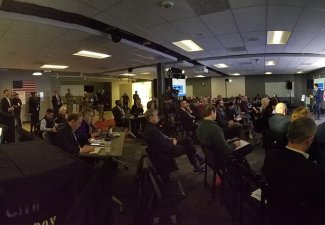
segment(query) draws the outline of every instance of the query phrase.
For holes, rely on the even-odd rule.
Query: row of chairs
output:
[[[257,210],[257,216],[258,224],[264,224],[266,212],[266,189],[267,185],[263,177],[251,169],[249,167],[245,162],[243,164],[242,160],[227,156],[217,157],[216,153],[210,148],[206,146],[202,146],[202,149],[205,154],[206,159],[204,181],[204,186],[208,187],[212,192],[213,199],[215,197],[217,176],[221,179],[220,190],[220,200],[221,204],[225,204],[225,196],[230,197],[230,211],[232,215],[236,220],[239,225],[243,224],[244,220],[243,216],[247,214],[244,213],[245,205],[249,205]],[[209,166],[212,170],[212,185],[209,185],[207,175]]]

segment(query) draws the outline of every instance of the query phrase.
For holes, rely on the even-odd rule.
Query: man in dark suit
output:
[[[320,117],[321,111],[320,113],[321,104],[323,101],[322,91],[321,91],[319,87],[318,89],[318,85],[316,82],[314,85],[313,97],[314,101],[314,108],[313,106],[314,111],[315,119],[320,119]]]
[[[32,95],[29,99],[29,112],[31,115],[31,121],[30,132],[37,131],[39,125],[39,121],[40,103],[40,97],[36,96],[37,92],[32,92],[31,95]]]
[[[287,135],[288,139],[288,145],[283,149],[269,152],[266,156],[262,170],[268,183],[268,199],[276,224],[318,224],[317,221],[320,221],[320,225],[324,223],[324,218],[318,218],[323,215],[325,207],[325,171],[323,167],[309,160],[307,152],[313,141],[316,133],[316,125],[313,119],[305,117],[293,121],[289,126]]]
[[[82,121],[82,115],[78,113],[70,113],[68,117],[67,122],[63,127],[59,129],[57,134],[56,141],[56,145],[65,151],[69,153],[74,156],[78,156],[79,152],[84,152],[86,153],[94,151],[94,147],[87,145],[85,145],[81,148],[78,143],[77,138],[74,132],[80,125]]]
[[[184,130],[185,131],[187,136],[189,136],[192,131],[192,135],[194,135],[197,127],[197,125],[195,122],[195,118],[191,113],[191,109],[189,108],[189,104],[185,101],[181,101],[180,103],[180,107],[179,114],[180,120]]]
[[[150,109],[145,112],[145,117],[148,122],[145,128],[145,132],[144,133],[145,139],[148,144],[149,152],[149,156],[154,165],[159,173],[163,176],[169,173],[172,168],[171,162],[174,162],[174,158],[178,157],[182,155],[186,154],[190,162],[194,166],[193,174],[198,174],[204,172],[204,168],[200,166],[205,162],[198,153],[192,141],[189,137],[185,137],[182,141],[178,141],[174,138],[170,138],[164,134],[156,127],[159,121],[158,111],[154,109]]]
[[[12,102],[12,106],[14,107],[13,113],[16,117],[17,121],[17,124],[20,126],[22,126],[21,118],[21,114],[22,102],[20,98],[19,99],[19,95],[18,93],[14,93],[14,97],[11,102]]]
[[[287,108],[285,104],[283,103],[278,103],[275,108],[275,114],[273,115],[269,118],[269,122],[270,130],[274,132],[283,133],[287,133],[287,130],[290,123],[290,121],[289,117],[286,116],[287,110]]]
[[[115,102],[116,106],[112,108],[112,111],[117,128],[118,127],[125,127],[125,120],[123,119],[125,115],[125,112],[120,101],[121,100],[116,100]]]
[[[62,105],[62,101],[60,95],[59,95],[57,90],[55,90],[54,93],[53,97],[52,95],[52,100],[51,100],[54,112],[54,117],[57,118],[59,110],[59,109]]]
[[[3,92],[4,96],[1,100],[1,109],[3,112],[12,114],[12,113],[14,109],[14,107],[12,107],[12,105],[11,101],[9,97],[10,97],[10,91],[7,89],[6,88]]]

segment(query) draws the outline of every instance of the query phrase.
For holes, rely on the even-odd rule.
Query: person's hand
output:
[[[171,139],[171,140],[174,145],[177,145],[177,140],[174,138]]]
[[[10,107],[9,109],[8,107],[8,111],[13,111],[14,109],[14,107]]]
[[[83,146],[80,150],[80,152],[86,153],[93,152],[95,150],[94,147],[87,145]]]

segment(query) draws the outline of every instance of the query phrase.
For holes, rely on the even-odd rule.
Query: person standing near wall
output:
[[[30,132],[34,132],[37,131],[39,123],[39,119],[40,105],[40,97],[36,96],[36,92],[32,92],[31,95],[32,95],[29,99],[29,112],[31,115],[31,123]]]
[[[52,95],[52,100],[51,100],[54,112],[54,117],[57,118],[59,111],[59,109],[62,105],[62,101],[60,95],[59,95],[57,90],[55,90],[54,93],[53,97]]]
[[[128,93],[124,93],[122,97],[123,102],[123,106],[124,110],[127,110],[129,107],[130,99],[128,95],[126,94]]]
[[[320,119],[320,114],[321,114],[320,110],[322,101],[322,92],[319,87],[318,89],[318,85],[316,82],[314,85],[313,97],[314,101],[314,108],[313,106],[314,111],[315,119]]]
[[[72,94],[70,89],[67,89],[67,92],[65,96],[66,97],[67,107],[68,113],[72,113],[73,112],[73,108],[74,98],[73,94]]]
[[[97,90],[96,97],[95,95],[97,105],[96,108],[99,113],[99,120],[105,121],[104,116],[104,107],[105,103],[104,96],[104,90],[99,90],[98,92]]]
[[[21,112],[22,102],[20,98],[19,99],[19,95],[18,93],[14,93],[14,98],[12,99],[12,103],[13,109],[14,107],[13,113],[15,116],[17,120],[17,125],[22,126],[21,117]]]

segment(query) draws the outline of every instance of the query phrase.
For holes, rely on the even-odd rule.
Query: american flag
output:
[[[30,94],[32,92],[36,92],[36,82],[32,80],[24,80],[22,81],[13,81],[13,88],[12,90],[13,92],[18,91],[25,91],[26,94]]]

